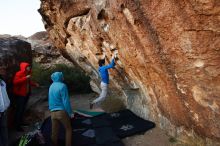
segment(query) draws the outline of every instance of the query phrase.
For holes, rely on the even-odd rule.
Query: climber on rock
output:
[[[94,109],[93,108],[94,105],[103,101],[104,101],[107,95],[109,80],[109,76],[108,69],[114,68],[115,64],[115,59],[117,58],[117,54],[115,52],[112,56],[111,63],[109,65],[105,65],[105,56],[104,54],[104,59],[100,59],[98,62],[99,66],[99,72],[101,79],[101,85],[100,83],[101,92],[99,96],[100,97],[98,97],[90,103],[90,109]]]

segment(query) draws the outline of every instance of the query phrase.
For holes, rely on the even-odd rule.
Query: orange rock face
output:
[[[111,71],[111,81],[110,88],[115,91],[110,93],[120,96],[124,101],[126,106],[141,116],[156,121],[163,128],[168,130],[172,135],[178,135],[185,132],[189,133],[194,132],[199,136],[219,141],[220,137],[220,1],[216,0],[183,0],[179,1],[165,0],[158,1],[148,0],[69,0],[63,1],[55,0],[42,0],[40,11],[46,28],[55,45],[62,51],[64,55],[87,72],[96,84],[98,84],[99,79],[97,70],[98,66],[97,62],[99,57],[95,53],[105,53],[109,61],[112,54],[111,48],[118,48],[119,58],[116,69]]]

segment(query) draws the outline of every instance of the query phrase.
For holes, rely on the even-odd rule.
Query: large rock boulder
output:
[[[0,35],[0,62],[1,66],[6,67],[7,73],[6,80],[9,86],[10,85],[11,85],[14,74],[20,69],[19,64],[20,66],[20,62],[27,62],[31,64],[32,64],[32,56],[31,47],[30,43],[27,42],[17,37],[12,37],[9,35]]]
[[[72,63],[70,62],[62,56],[58,49],[56,49],[56,48],[53,44],[49,38],[47,32],[45,31],[41,31],[43,32],[38,32],[34,34],[26,39],[30,44],[31,42],[32,50],[33,60],[38,63],[42,65],[45,69],[52,67],[56,64],[61,64],[72,65]]]
[[[41,7],[39,11],[42,16],[47,32],[54,43],[68,59],[79,66],[88,73],[93,80],[93,85],[98,85],[100,79],[97,70],[98,66],[97,62],[99,57],[96,53],[106,53],[108,62],[113,53],[112,49],[116,47],[119,53],[119,58],[116,69],[111,71],[110,77],[111,81],[110,87],[111,93],[116,95],[123,99],[126,106],[139,115],[143,117],[157,122],[159,126],[165,129],[175,136],[180,135],[185,135],[190,137],[199,136],[203,139],[198,139],[201,143],[212,145],[210,141],[220,141],[220,64],[220,25],[219,21],[220,7],[220,1],[215,0],[181,1],[163,0],[159,1],[133,0],[71,0],[59,1],[41,0]]]

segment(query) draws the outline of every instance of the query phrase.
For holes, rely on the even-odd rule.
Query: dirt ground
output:
[[[22,135],[32,130],[36,122],[40,122],[44,119],[49,116],[48,104],[46,94],[47,96],[47,90],[45,89],[40,91],[36,91],[32,97],[30,99],[27,112],[25,118],[26,116],[25,121],[29,123],[31,125],[27,127],[24,127],[25,132],[17,132],[13,130],[9,130],[9,139],[11,143],[10,145],[14,145],[13,143]],[[148,131],[141,135],[137,135],[129,137],[126,138],[122,140],[125,145],[126,146],[183,146],[185,145],[179,143],[176,139],[170,137],[161,129],[156,126],[157,127],[153,129]],[[90,93],[92,94],[83,94],[71,95],[71,104],[74,110],[75,109],[80,109],[89,110],[89,102],[93,100],[98,95],[94,93]],[[99,111],[105,109],[109,109],[108,105],[109,106],[114,109],[114,107],[118,107],[116,108],[122,107],[121,105],[117,106],[116,104],[120,104],[121,103],[116,100],[107,100],[107,104],[106,101],[102,106],[96,107],[95,107],[94,111]],[[112,101],[116,102],[112,104],[111,101]]]

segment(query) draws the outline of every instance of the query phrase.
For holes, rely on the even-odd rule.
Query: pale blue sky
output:
[[[27,37],[35,33],[36,32],[45,30],[43,24],[42,19],[40,15],[37,10],[40,6],[40,0],[0,0],[0,34],[20,35]]]

